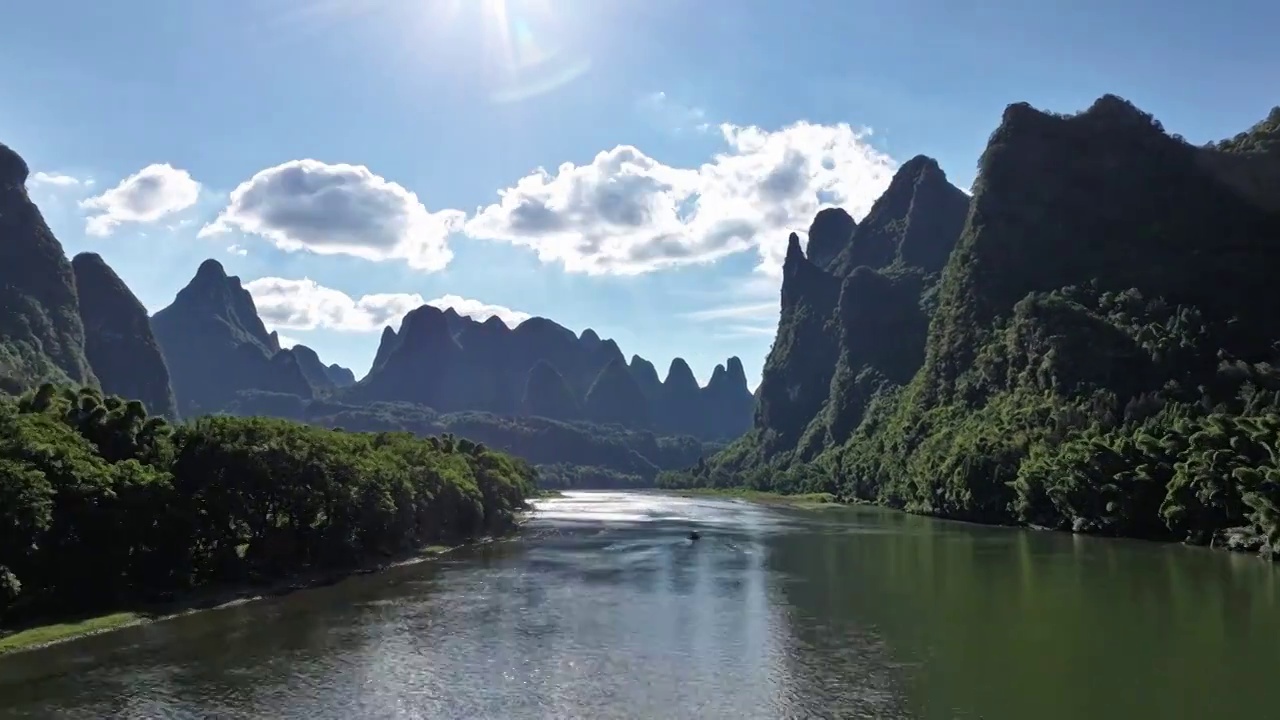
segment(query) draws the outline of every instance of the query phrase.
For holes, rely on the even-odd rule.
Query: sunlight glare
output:
[[[462,21],[464,5],[480,10],[478,20],[486,37],[486,48],[497,56],[501,79],[490,95],[493,102],[510,103],[543,94],[568,84],[589,70],[591,63],[589,57],[568,51],[561,42],[556,42],[552,28],[565,23],[566,18],[555,18],[549,0],[476,0],[473,4],[467,0],[447,0],[443,4],[445,8],[438,19],[443,28]]]

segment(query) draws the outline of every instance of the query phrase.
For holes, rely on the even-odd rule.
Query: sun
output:
[[[583,53],[573,51],[565,41],[566,18],[556,16],[550,0],[444,0],[442,23],[476,23],[483,34],[487,53],[500,69],[499,80],[491,90],[491,100],[500,103],[516,102],[549,92],[566,85],[585,74],[591,67],[590,58]]]
[[[473,82],[476,86],[485,88],[494,103],[513,103],[559,89],[584,75],[591,67],[590,57],[574,38],[578,19],[561,4],[543,0],[293,0],[298,4],[272,18],[272,28],[298,31],[323,28],[322,32],[365,35],[366,47],[402,71],[424,70],[431,75],[446,74]]]

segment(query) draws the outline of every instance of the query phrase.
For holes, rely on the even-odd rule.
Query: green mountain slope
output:
[[[934,296],[925,292],[924,307],[934,307],[922,366],[906,386],[887,383],[874,391],[849,439],[832,432],[813,460],[770,475],[746,470],[670,477],[668,482],[742,482],[788,490],[822,489],[919,512],[994,523],[1025,524],[1077,531],[1214,543],[1273,551],[1280,547],[1280,329],[1280,295],[1273,291],[1272,269],[1280,265],[1280,208],[1271,124],[1265,122],[1233,140],[1200,149],[1166,134],[1157,121],[1120,98],[1106,95],[1077,116],[1051,115],[1019,103],[1008,107],[982,158],[969,215]]]
[[[15,392],[49,381],[96,385],[97,380],[85,355],[83,323],[79,314],[74,274],[62,247],[27,194],[25,186],[29,170],[24,160],[7,146],[0,144],[0,390]]]
[[[152,330],[146,309],[114,271],[96,253],[81,253],[72,258],[72,262],[79,298],[78,306],[86,334],[86,355],[105,393],[140,400],[149,413],[171,419],[177,417],[176,405],[168,370]]]

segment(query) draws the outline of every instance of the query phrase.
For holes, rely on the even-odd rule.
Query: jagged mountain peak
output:
[[[736,356],[731,356],[727,361],[725,366],[730,380],[735,384],[741,384],[745,389],[747,382],[744,366],[741,360]]]
[[[98,253],[82,252],[71,260],[79,298],[79,311],[85,330],[85,352],[91,366],[100,381],[104,392],[142,401],[149,412],[171,418],[176,417],[176,403],[172,389],[170,375],[152,330],[146,309],[124,282]]]
[[[0,309],[0,377],[10,389],[47,380],[92,384],[96,381],[84,353],[84,328],[77,309],[77,296],[72,268],[61,245],[28,195],[24,185],[30,169],[20,155],[0,144]]]
[[[354,376],[351,371],[336,364],[325,366],[313,349],[305,345],[299,344],[289,349],[278,351],[277,357],[287,353],[293,356],[300,371],[312,387],[319,390],[329,391],[354,384]]]
[[[889,185],[853,233],[853,238],[825,268],[837,276],[848,276],[858,267],[885,268],[894,265],[922,268],[926,273],[939,272],[945,263],[959,236],[969,209],[969,196],[949,182],[936,160],[926,155],[917,155],[901,165],[895,173]]]
[[[785,257],[784,265],[784,269],[795,265],[805,260],[804,252],[801,248],[799,236],[796,232],[791,232],[788,238],[788,244]]]
[[[425,304],[405,314],[401,322],[401,328],[398,336],[401,344],[419,342],[426,338],[451,336],[448,318],[444,311],[434,306]]]
[[[72,257],[71,261],[73,265],[80,264],[85,267],[96,266],[109,267],[105,261],[99,253],[88,251],[83,251]]]
[[[522,335],[554,335],[563,337],[574,342],[578,342],[578,335],[561,325],[549,319],[537,315],[526,319],[517,325],[513,330]]]
[[[481,323],[482,326],[487,328],[491,331],[496,331],[505,334],[511,331],[511,328],[500,318],[496,315],[491,315]]]
[[[894,176],[918,177],[929,174],[941,174],[945,179],[945,174],[941,168],[937,160],[929,156],[922,154],[918,154],[913,157],[901,165]]]
[[[850,243],[857,225],[856,221],[843,208],[827,208],[818,212],[810,226],[808,233],[807,256],[810,261],[819,267],[824,268],[836,258],[844,247]]]
[[[714,368],[707,387],[719,386],[721,384],[725,382],[728,376],[726,368],[723,364],[717,364]]]
[[[207,279],[226,280],[228,277],[223,265],[216,259],[210,258],[205,260],[199,265],[196,273],[193,279]]]
[[[683,358],[677,357],[671,361],[663,385],[669,388],[676,388],[683,389],[691,386],[695,389],[699,387],[695,376],[689,364]]]
[[[334,383],[336,387],[343,388],[354,385],[356,381],[353,371],[338,364],[334,363],[325,367],[330,378]]]
[[[267,331],[257,311],[252,295],[242,286],[238,277],[228,276],[219,261],[210,259],[203,262],[190,282],[178,292],[172,303],[152,316],[151,325],[169,366],[173,386],[181,414],[188,416],[222,409],[242,390],[259,390],[311,397],[314,391],[292,353],[281,354],[278,338]]]
[[[29,175],[29,167],[23,158],[16,152],[3,143],[0,143],[0,186],[23,187]]]
[[[630,370],[643,390],[650,396],[662,385],[656,368],[653,363],[637,355],[633,355],[630,360],[629,365]]]
[[[1116,95],[1107,93],[1095,100],[1081,115],[1084,117],[1115,124],[1132,125],[1136,127],[1151,127],[1153,123],[1153,116],[1143,111],[1131,102]]]

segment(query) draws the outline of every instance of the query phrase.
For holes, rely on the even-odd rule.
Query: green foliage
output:
[[[386,555],[509,529],[537,474],[530,464],[452,435],[422,440],[403,432],[358,433],[336,431],[277,419],[209,417],[176,426],[147,415],[140,402],[105,396],[90,387],[78,391],[45,385],[15,400],[0,400],[0,612],[10,616],[90,610],[221,584],[266,581],[307,570],[347,568],[372,555]]]
[[[1050,116],[1023,105],[1010,106],[984,154],[969,219],[937,287],[920,294],[920,307],[931,315],[923,364],[906,385],[886,376],[887,368],[909,366],[909,353],[844,341],[824,415],[815,415],[798,452],[761,452],[780,427],[765,421],[712,460],[659,478],[665,486],[747,487],[797,493],[831,490],[843,499],[875,502],[916,512],[977,521],[1220,545],[1280,554],[1280,392],[1280,305],[1270,270],[1280,263],[1280,216],[1257,198],[1279,167],[1269,157],[1277,116],[1211,151],[1166,136],[1158,121],[1110,95],[1077,117]],[[842,331],[872,326],[892,303],[892,285],[863,272],[862,299],[841,299]],[[826,352],[824,345],[797,343],[788,353]]]
[[[75,282],[71,267],[59,242],[26,192],[27,166],[20,156],[0,142],[0,377],[6,378],[7,390],[26,389],[45,381],[94,384],[97,380],[84,354],[84,328],[78,312]]]
[[[594,489],[630,489],[649,488],[654,486],[654,479],[635,474],[621,473],[605,467],[559,463],[555,464],[537,466],[538,476],[538,485],[539,489],[560,490],[589,488]]]
[[[660,436],[650,432],[630,430],[619,425],[606,425],[584,422],[565,422],[532,416],[513,417],[477,412],[439,414],[426,407],[408,403],[372,403],[368,405],[348,405],[324,400],[306,401],[296,396],[276,393],[243,392],[228,412],[242,416],[257,415],[279,417],[325,427],[368,432],[402,431],[424,436],[450,434],[465,437],[519,457],[539,466],[584,466],[574,477],[584,478],[603,471],[629,477],[638,477],[651,486],[660,470],[685,467],[721,448],[715,443],[705,443],[689,436]]]
[[[1267,154],[1280,157],[1280,105],[1273,108],[1265,119],[1255,125],[1247,131],[1240,133],[1230,139],[1219,142],[1214,146],[1219,150],[1236,153],[1256,153]]]

